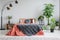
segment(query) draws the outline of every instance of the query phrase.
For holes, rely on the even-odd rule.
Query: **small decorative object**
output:
[[[44,16],[42,15],[38,17],[39,24],[41,28],[43,27],[44,23]]]
[[[34,18],[30,18],[31,23],[36,23],[36,19]]]
[[[45,4],[45,8],[43,14],[48,20],[48,26],[49,24],[49,18],[54,15],[52,15],[52,14],[54,10],[54,5],[52,4]]]
[[[12,4],[9,4],[10,7],[12,7]]]
[[[53,18],[52,17],[51,22],[50,26],[51,25],[50,27],[50,31],[53,32],[54,32],[54,29],[56,25],[56,21],[55,18]]]
[[[42,24],[44,17],[43,15],[42,15],[38,17],[39,24]]]
[[[12,19],[12,16],[8,16],[8,24],[10,24],[10,20]]]
[[[56,21],[56,26],[59,26],[59,21]]]
[[[7,10],[10,10],[9,6],[8,8],[7,6]]]
[[[26,19],[25,22],[26,24],[30,24],[31,22],[31,20],[30,19]]]
[[[16,0],[15,3],[18,4],[18,1]]]

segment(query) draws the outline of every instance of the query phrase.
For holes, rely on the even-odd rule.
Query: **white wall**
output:
[[[19,18],[36,18],[37,19],[39,15],[41,15],[43,12],[42,11],[44,9],[44,5],[45,3],[51,3],[55,5],[55,9],[54,10],[56,10],[54,11],[54,16],[56,18],[56,20],[59,20],[59,0],[18,0],[19,2],[18,4],[16,4],[14,2],[12,3],[13,4],[13,7],[11,8],[11,10],[7,10],[6,7],[3,12],[3,25],[5,25],[7,23],[8,20],[6,18],[8,15],[12,15],[13,18],[12,19],[11,21],[12,23],[18,23],[19,22]],[[12,1],[12,0],[0,0],[0,12],[1,12],[1,10],[4,4],[7,3],[8,1]],[[0,15],[2,14],[0,13]],[[5,26],[2,26],[5,27]],[[8,5],[7,5],[8,6]],[[1,22],[1,21],[0,21]],[[0,23],[1,24],[1,23]]]

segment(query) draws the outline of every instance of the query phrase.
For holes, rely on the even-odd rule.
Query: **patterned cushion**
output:
[[[27,24],[36,23],[36,20],[33,18],[25,19],[27,18],[20,18],[19,20],[19,24]]]
[[[26,19],[24,22],[27,24],[30,24],[31,22],[31,20],[30,19]]]

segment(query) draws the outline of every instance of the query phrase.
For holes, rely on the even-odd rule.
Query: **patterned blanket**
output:
[[[41,29],[40,25],[32,24],[29,24],[25,25],[19,25],[17,26],[19,30],[23,32],[25,34],[29,36],[34,35],[41,30]]]
[[[27,36],[36,35],[44,35],[43,29],[42,31],[39,26],[40,25],[16,25],[16,23],[13,27],[6,35],[13,36],[25,36],[29,35]]]

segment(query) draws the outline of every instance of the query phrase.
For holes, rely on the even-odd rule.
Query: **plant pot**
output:
[[[50,29],[50,32],[54,32],[54,29]]]

